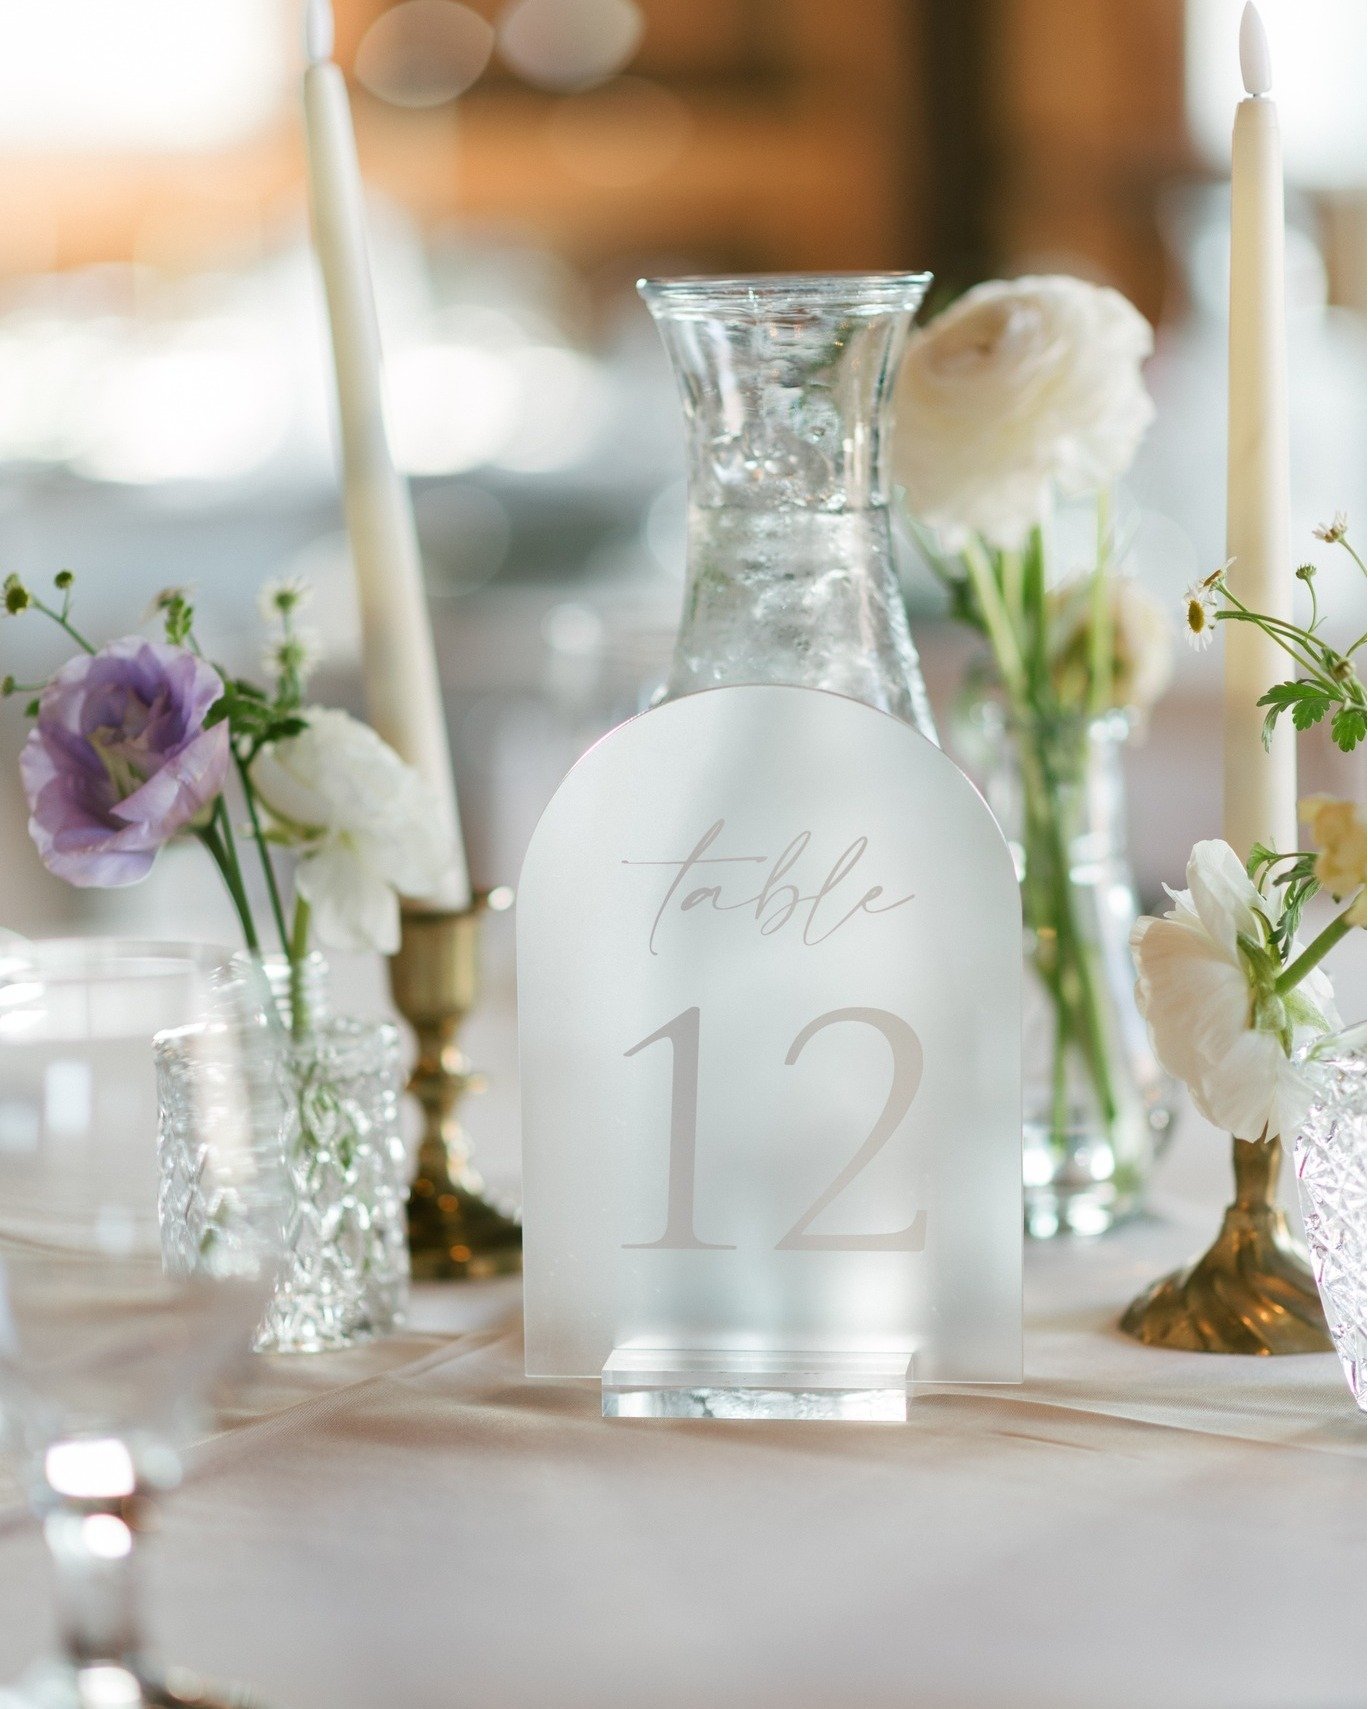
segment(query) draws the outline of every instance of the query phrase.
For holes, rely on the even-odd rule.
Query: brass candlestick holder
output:
[[[508,906],[508,891],[478,894],[467,911],[404,909],[399,952],[390,959],[391,988],[396,1006],[415,1031],[419,1054],[408,1086],[422,1108],[423,1127],[416,1172],[408,1199],[408,1225],[412,1272],[415,1280],[449,1280],[481,1278],[520,1271],[522,1230],[518,1222],[490,1203],[471,1160],[471,1147],[456,1111],[462,1096],[481,1085],[457,1043],[457,1034],[477,999],[479,926],[486,908]]]
[[[1121,1328],[1147,1345],[1179,1350],[1266,1355],[1333,1351],[1333,1345],[1308,1261],[1289,1233],[1285,1216],[1274,1200],[1281,1159],[1281,1142],[1276,1138],[1256,1141],[1232,1140],[1236,1192],[1214,1244],[1195,1263],[1156,1282],[1132,1303],[1121,1320]]]

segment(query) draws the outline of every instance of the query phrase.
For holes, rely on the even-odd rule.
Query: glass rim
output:
[[[203,942],[115,937],[52,937],[0,942],[0,984],[38,971],[45,979],[72,979],[114,977],[167,977],[191,969],[209,978],[229,967],[243,952],[223,945]]]
[[[740,275],[688,275],[638,278],[636,289],[654,313],[658,308],[731,311],[748,308],[761,312],[785,308],[840,309],[848,313],[874,313],[917,309],[924,299],[933,277],[930,272],[853,272],[783,273]]]

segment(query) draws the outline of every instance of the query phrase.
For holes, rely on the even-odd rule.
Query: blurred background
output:
[[[1238,0],[335,0],[338,58],[348,77],[368,191],[393,443],[414,484],[474,874],[484,884],[514,880],[531,825],[567,766],[595,735],[645,702],[667,658],[681,591],[683,494],[679,414],[664,359],[631,284],[644,271],[932,268],[937,302],[990,275],[1061,269],[1119,286],[1158,327],[1149,379],[1159,412],[1124,499],[1135,570],[1164,598],[1223,560],[1228,136],[1238,86]],[[358,704],[356,617],[335,475],[326,321],[307,237],[298,93],[302,54],[299,0],[0,0],[0,568],[36,585],[73,568],[83,626],[103,639],[134,627],[164,584],[191,583],[218,657],[249,670],[258,652],[254,591],[267,576],[309,575],[326,656],[318,693]],[[1362,0],[1264,0],[1287,153],[1295,550],[1333,568],[1348,625],[1363,595],[1309,530],[1341,509],[1365,539],[1365,8]],[[45,876],[28,844],[14,761],[25,727],[16,700],[0,708],[0,922],[39,932],[66,927],[231,933],[231,921],[198,849],[173,849],[136,892],[75,893]],[[1131,762],[1135,859],[1147,899],[1179,875],[1192,840],[1219,829],[1219,661],[1216,653],[1181,658],[1177,682]],[[908,596],[934,699],[944,715],[966,653],[932,586],[908,566]],[[64,658],[57,633],[28,617],[0,627],[0,670],[36,680]],[[1302,749],[1306,786],[1361,789],[1361,769],[1315,735]]]

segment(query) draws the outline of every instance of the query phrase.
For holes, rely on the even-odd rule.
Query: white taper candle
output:
[[[413,899],[429,906],[460,909],[469,906],[470,894],[441,691],[410,494],[391,457],[383,416],[380,345],[372,286],[361,181],[345,80],[332,60],[333,22],[329,0],[307,0],[305,30],[308,64],[302,84],[313,233],[326,296],[336,378],[345,513],[360,600],[363,676],[368,715],[375,729],[429,784],[455,851],[450,879],[439,895]]]
[[[1228,584],[1247,607],[1285,619],[1291,616],[1295,577],[1291,558],[1284,268],[1284,201],[1281,145],[1266,35],[1256,8],[1245,6],[1240,33],[1241,70],[1248,97],[1237,106],[1232,147],[1227,524]],[[1261,733],[1265,713],[1255,702],[1293,667],[1278,645],[1251,623],[1223,623],[1225,668],[1224,741],[1224,836],[1243,860],[1257,841],[1286,852],[1297,847],[1295,731],[1284,718],[1265,753]]]

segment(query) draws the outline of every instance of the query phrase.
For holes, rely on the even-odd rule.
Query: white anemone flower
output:
[[[1260,893],[1228,844],[1212,840],[1195,845],[1187,869],[1188,890],[1170,893],[1175,905],[1162,919],[1141,918],[1130,938],[1138,973],[1137,1000],[1163,1067],[1185,1082],[1199,1111],[1213,1124],[1240,1139],[1295,1135],[1313,1100],[1312,1087],[1290,1058],[1301,1045],[1339,1025],[1329,981],[1319,968],[1308,974],[1293,991],[1280,996],[1271,989],[1276,966],[1266,947],[1278,906]]]
[[[263,750],[252,765],[252,784],[285,838],[301,850],[295,885],[312,910],[312,926],[320,942],[333,949],[395,952],[399,945],[399,896],[427,896],[439,890],[450,870],[455,853],[440,830],[441,817],[429,786],[373,730],[341,710],[308,708],[306,729]]]

